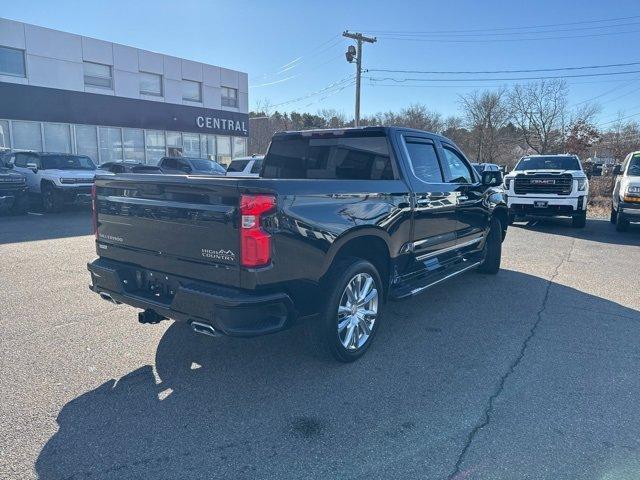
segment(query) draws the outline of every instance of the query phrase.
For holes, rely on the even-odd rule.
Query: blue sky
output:
[[[347,63],[343,54],[349,42],[338,35],[344,30],[363,31],[424,32],[449,31],[443,42],[397,39],[397,34],[380,35],[377,44],[365,46],[364,68],[376,69],[430,70],[447,71],[530,69],[640,62],[640,17],[606,23],[587,23],[543,28],[553,33],[514,34],[500,29],[610,19],[640,15],[640,5],[637,1],[586,1],[538,0],[534,2],[459,1],[353,1],[291,2],[275,0],[261,2],[184,0],[178,1],[147,0],[98,2],[34,1],[3,3],[1,16],[18,20],[245,71],[249,73],[251,107],[264,100],[280,105],[279,110],[317,111],[321,108],[335,108],[351,116],[353,109],[354,87],[338,82],[353,74],[356,67]],[[434,86],[393,86],[395,81],[372,82],[366,78],[363,82],[362,110],[364,114],[397,109],[419,102],[446,115],[459,113],[459,95],[483,86],[494,87],[512,82],[499,81],[455,83],[433,82]],[[568,79],[571,105],[596,97],[602,108],[598,121],[606,122],[623,110],[627,115],[640,112],[640,73],[625,75]],[[364,75],[376,78],[390,77],[433,78],[422,75],[370,73]],[[518,41],[514,38],[580,36],[576,38]],[[640,70],[640,65],[587,72]],[[488,30],[480,34],[467,32],[478,29]],[[411,81],[404,84],[416,85],[428,83]]]

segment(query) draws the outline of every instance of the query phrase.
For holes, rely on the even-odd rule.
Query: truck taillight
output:
[[[92,210],[93,228],[96,239],[98,239],[98,234],[97,211],[97,198],[96,187],[95,182],[92,186],[91,190],[92,206]]]
[[[254,268],[264,266],[270,263],[271,259],[271,235],[261,228],[262,215],[272,211],[276,204],[275,197],[271,195],[242,195],[240,201],[240,208],[241,220],[240,229],[241,251],[241,266]]]

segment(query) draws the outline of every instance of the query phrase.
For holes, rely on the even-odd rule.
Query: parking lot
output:
[[[526,478],[634,479],[640,477],[640,414],[640,297],[638,290],[640,255],[640,227],[618,234],[607,220],[589,220],[585,229],[573,229],[561,219],[511,227],[503,248],[503,270],[496,276],[466,274],[410,300],[388,304],[384,324],[368,355],[353,364],[334,364],[314,354],[302,327],[281,334],[248,340],[198,336],[183,325],[166,322],[154,326],[138,325],[134,309],[107,303],[88,290],[87,262],[95,256],[90,215],[85,208],[63,214],[0,218],[0,392],[0,478],[358,478],[503,479]]]

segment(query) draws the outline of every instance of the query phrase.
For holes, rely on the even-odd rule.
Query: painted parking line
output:
[[[31,212],[26,212],[30,215],[42,216],[44,215],[43,213]]]

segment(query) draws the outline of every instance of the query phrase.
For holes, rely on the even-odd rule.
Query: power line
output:
[[[339,88],[343,86],[347,83],[355,81],[353,75],[349,75],[326,86],[318,90],[308,94],[289,100],[275,104],[269,106],[272,108],[278,107],[301,101],[323,93],[328,93],[335,89]]]
[[[569,71],[606,68],[640,65],[640,62],[631,62],[627,63],[622,63],[602,65],[548,68],[534,69],[503,70],[467,71],[436,71],[414,70],[373,69],[368,69],[368,72],[402,73],[411,74],[489,74],[512,73],[552,72],[559,71]]]
[[[393,81],[398,83],[402,83],[410,81],[423,82],[458,82],[481,81],[511,81],[555,79],[573,78],[592,77],[631,74],[640,73],[640,70],[635,70],[631,71],[598,73],[582,74],[577,74],[554,76],[539,76],[525,77],[507,78],[503,77],[499,78],[490,78],[474,79],[470,78],[466,79],[446,78],[442,78],[438,79],[434,78],[404,78],[400,79],[391,77],[377,78],[369,78],[373,81]]]
[[[419,31],[403,31],[360,29],[360,30],[372,33],[384,34],[387,33],[405,33],[409,32],[414,33],[441,33],[445,34],[450,33],[459,33],[482,32],[515,30],[532,29],[577,25],[613,22],[625,20],[638,19],[640,15],[634,15],[636,16],[619,17],[615,18],[568,22],[542,25],[506,27],[498,28],[467,29],[465,30],[451,30]]]
[[[522,35],[551,34],[556,33],[573,32],[591,30],[598,30],[612,28],[616,28],[640,25],[640,22],[630,22],[608,25],[604,25],[563,29],[558,29],[534,31],[514,31],[494,33],[487,32],[477,33],[453,33],[417,32],[395,33],[379,34],[383,36],[422,37],[450,37],[454,38],[467,37],[473,37],[477,38],[482,37]]]
[[[620,31],[592,34],[579,35],[557,36],[553,37],[523,38],[493,39],[457,39],[435,38],[409,38],[400,36],[386,35],[377,35],[381,38],[389,40],[409,41],[418,42],[447,43],[485,43],[516,42],[539,41],[564,39],[587,38],[639,33],[640,30],[632,30],[628,31]],[[546,32],[538,32],[542,33]]]

